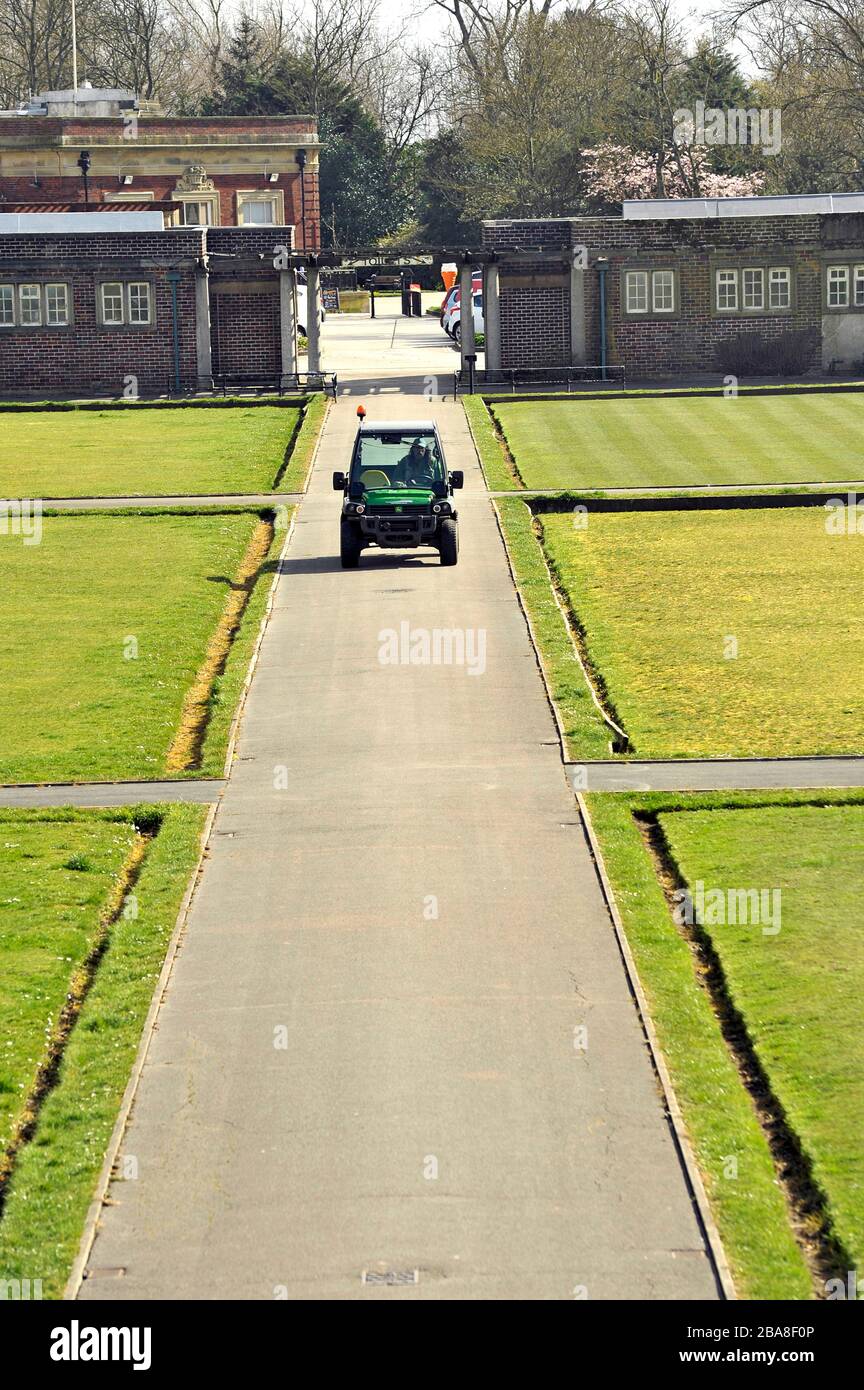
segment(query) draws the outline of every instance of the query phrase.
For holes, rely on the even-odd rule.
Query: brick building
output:
[[[106,393],[114,395],[210,389],[217,378],[288,380],[297,370],[297,315],[293,227],[162,227],[158,213],[130,214],[120,217],[85,213],[86,231],[77,227],[82,214],[17,219],[29,229],[0,233],[0,395]],[[316,302],[317,270],[309,269],[309,299]],[[310,327],[310,369],[314,369],[312,331]]]
[[[171,211],[165,220],[187,226],[294,225],[299,246],[320,246],[317,126],[313,116],[179,118],[165,116],[130,92],[84,88],[74,92],[45,93],[16,112],[0,112],[0,210],[14,211],[20,206],[85,204],[153,202]],[[79,160],[86,156],[86,183]]]
[[[608,366],[623,366],[630,378],[718,372],[718,348],[743,334],[756,334],[768,342],[797,336],[809,370],[853,372],[864,358],[864,194],[777,198],[659,200],[624,204],[622,216],[492,221],[483,225],[484,250],[496,257],[485,293],[487,369],[499,369],[599,364],[604,351],[601,332],[601,295],[605,294],[605,355]]]

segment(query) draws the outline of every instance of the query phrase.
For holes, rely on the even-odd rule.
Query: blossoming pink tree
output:
[[[708,150],[702,145],[673,146],[656,154],[626,146],[604,144],[582,152],[583,183],[587,197],[598,206],[608,207],[627,199],[645,199],[657,197],[736,197],[757,195],[764,185],[765,175],[760,171],[739,175],[719,173],[710,166]]]

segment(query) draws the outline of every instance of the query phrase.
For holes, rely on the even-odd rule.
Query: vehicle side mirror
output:
[[[462,470],[457,470],[450,473],[450,480],[451,486],[455,489],[462,489],[464,486],[464,475]]]
[[[332,485],[334,491],[344,491],[346,487],[347,483],[346,477],[344,473],[334,471],[332,477]]]

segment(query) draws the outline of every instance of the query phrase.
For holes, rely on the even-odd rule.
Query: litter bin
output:
[[[420,285],[415,282],[411,284],[410,291],[411,310],[414,316],[422,316],[422,298]]]

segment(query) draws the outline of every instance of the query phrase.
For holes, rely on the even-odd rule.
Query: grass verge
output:
[[[788,1123],[793,1126],[818,1184],[834,1159],[816,1157],[810,1130],[801,1133],[799,1109],[803,1096],[819,1110],[820,1131],[845,1135],[848,1176],[853,1180],[861,1165],[860,1128],[855,1130],[855,1115],[861,1111],[860,1068],[845,1067],[842,1054],[847,1041],[835,1049],[833,1073],[858,1087],[848,1124],[842,1114],[849,1096],[808,1065],[808,1027],[819,1056],[832,1025],[830,1014],[816,1015],[838,990],[844,993],[846,1018],[856,976],[846,959],[826,993],[828,969],[816,974],[812,996],[805,987],[806,1020],[795,1018],[798,982],[807,975],[807,953],[824,950],[826,934],[834,928],[834,878],[830,864],[842,848],[840,841],[828,858],[811,841],[809,881],[798,888],[797,865],[790,861],[783,827],[755,836],[751,821],[731,825],[738,808],[750,815],[765,806],[775,818],[802,807],[850,807],[860,816],[864,793],[590,794],[586,799],[655,1026],[740,1294],[748,1298],[807,1298],[813,1295],[813,1246],[820,1233],[802,1228],[796,1241],[781,1180],[796,1176],[778,1172],[755,1106],[743,1083],[705,982],[704,964],[674,923],[664,891],[634,817],[667,817],[682,826],[693,811],[711,813],[723,829],[713,844],[703,836],[687,867],[697,874],[726,834],[734,836],[738,862],[724,848],[721,882],[789,882],[789,937],[768,938],[767,948],[782,947],[774,956],[748,957],[752,980],[743,983],[734,967],[726,979]],[[776,1071],[771,1033],[778,1027],[792,1039],[798,1062],[796,1076]],[[849,1249],[860,1240],[861,1184],[856,1189],[858,1233],[852,1241],[844,1206],[829,1205],[833,1226]],[[720,928],[711,937],[727,971],[732,954]],[[860,1019],[855,1019],[856,1049],[861,1045]],[[855,970],[862,968],[859,933]],[[764,1000],[771,999],[773,1020],[765,1010]],[[821,875],[821,897],[812,894]],[[797,977],[786,985],[787,968]],[[824,1187],[831,1197],[830,1177]]]
[[[817,507],[591,513],[582,527],[573,526],[573,513],[543,511],[538,518],[550,567],[583,636],[591,664],[598,671],[636,755],[654,758],[852,754],[864,750],[864,641],[859,612],[864,575],[864,549],[846,537],[827,533],[825,510]]]
[[[180,407],[154,409],[143,405],[127,410],[105,409],[88,411],[3,413],[0,435],[0,496],[32,498],[247,493],[273,490],[278,479],[292,479],[299,470],[288,455],[311,414],[313,423],[318,413],[313,396],[304,414],[294,405],[238,405],[223,409]]]
[[[481,465],[487,486],[492,491],[508,491],[525,487],[515,468],[508,449],[497,431],[492,417],[482,396],[462,396],[462,402]]]
[[[526,488],[610,488],[780,484],[860,479],[864,473],[864,451],[859,444],[864,417],[864,394],[853,392],[748,395],[742,392],[735,396],[710,395],[585,398],[540,401],[498,400],[488,406],[489,413],[503,434]]]
[[[18,1149],[8,1183],[0,1224],[0,1279],[41,1280],[43,1297],[60,1297],[80,1240],[83,1225],[139,1043],[141,1031],[189,878],[198,858],[206,808],[196,805],[122,811],[14,813],[17,825],[65,826],[70,840],[101,824],[124,841],[140,830],[157,833],[148,846],[134,890],[134,912],[120,912],[106,929],[106,939],[83,1002],[65,1041],[52,1087],[42,1097],[31,1138]],[[93,904],[87,905],[91,937],[98,931],[99,909]],[[46,932],[37,903],[33,905],[34,926]],[[0,833],[9,834],[9,821],[0,824]],[[103,911],[110,917],[110,891]],[[67,962],[68,978],[74,974]]]
[[[0,655],[0,722],[7,731],[0,760],[0,781],[68,781],[162,777],[187,692],[201,668],[259,518],[247,512],[227,515],[86,515],[45,518],[41,545],[29,547],[10,537],[0,548],[0,617],[6,638]],[[204,760],[218,762],[245,669],[266,599],[274,562],[263,563],[224,672],[214,689]]]
[[[275,485],[283,492],[299,492],[305,489],[315,450],[327,411],[328,401],[324,394],[314,394],[309,399],[294,437],[284,468],[277,474]]]

